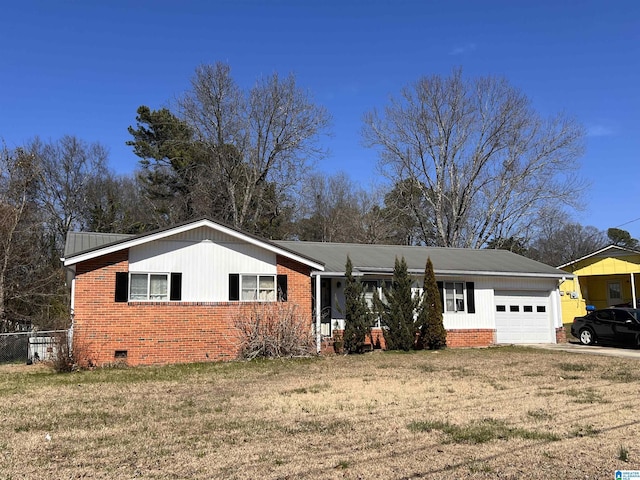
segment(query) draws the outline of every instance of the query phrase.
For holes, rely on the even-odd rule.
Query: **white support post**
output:
[[[634,272],[630,274],[631,279],[631,283],[632,301],[632,308],[637,308],[636,293],[635,287]]]
[[[316,335],[317,353],[319,354],[321,351],[321,343],[322,339],[321,328],[321,278],[319,274],[316,275],[315,294],[315,313]]]

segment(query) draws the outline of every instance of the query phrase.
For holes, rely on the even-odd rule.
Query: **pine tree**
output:
[[[370,336],[371,325],[370,312],[364,297],[364,288],[359,279],[353,276],[352,271],[352,262],[348,256],[344,273],[346,277],[344,294],[345,298],[345,316],[344,345],[345,350],[350,353],[361,352],[364,344],[368,335]]]
[[[417,323],[420,329],[420,333],[418,343],[419,348],[439,349],[446,347],[446,331],[443,324],[442,309],[441,301],[433,267],[432,261],[428,257],[424,275],[423,292],[418,310],[418,314]]]
[[[407,351],[415,347],[417,329],[414,319],[415,310],[417,303],[413,296],[411,288],[412,282],[404,256],[400,261],[396,257],[392,282],[390,289],[385,290],[386,305],[378,297],[375,301],[377,310],[383,324],[386,328],[384,334],[387,350],[403,350]]]

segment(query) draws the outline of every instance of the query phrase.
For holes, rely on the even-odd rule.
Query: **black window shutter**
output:
[[[239,274],[229,274],[229,301],[239,301],[240,299],[239,276]]]
[[[287,302],[288,280],[287,275],[277,275],[277,295],[278,301]]]
[[[444,313],[444,286],[443,282],[439,281],[438,280],[437,285],[440,295],[441,307],[442,313]]]
[[[128,302],[128,282],[129,276],[128,272],[116,272],[115,287],[115,302]]]
[[[474,282],[466,282],[467,298],[467,312],[470,313],[475,313],[475,305],[474,286]]]
[[[181,301],[182,273],[171,273],[171,282],[170,301]]]

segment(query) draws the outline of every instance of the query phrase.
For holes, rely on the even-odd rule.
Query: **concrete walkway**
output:
[[[587,346],[583,345],[578,342],[567,342],[569,343],[547,344],[526,344],[521,346],[568,352],[571,353],[610,356],[628,358],[634,358],[640,360],[640,349],[627,348],[623,347],[614,347],[594,345],[595,346]]]

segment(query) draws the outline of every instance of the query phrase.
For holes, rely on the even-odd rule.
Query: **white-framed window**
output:
[[[240,278],[241,284],[241,301],[276,301],[276,275],[248,275],[242,274]]]
[[[169,301],[169,273],[130,273],[130,285],[129,296],[130,301]]]
[[[444,308],[445,312],[465,312],[465,303],[464,282],[444,282],[444,290],[443,294],[445,302]]]

